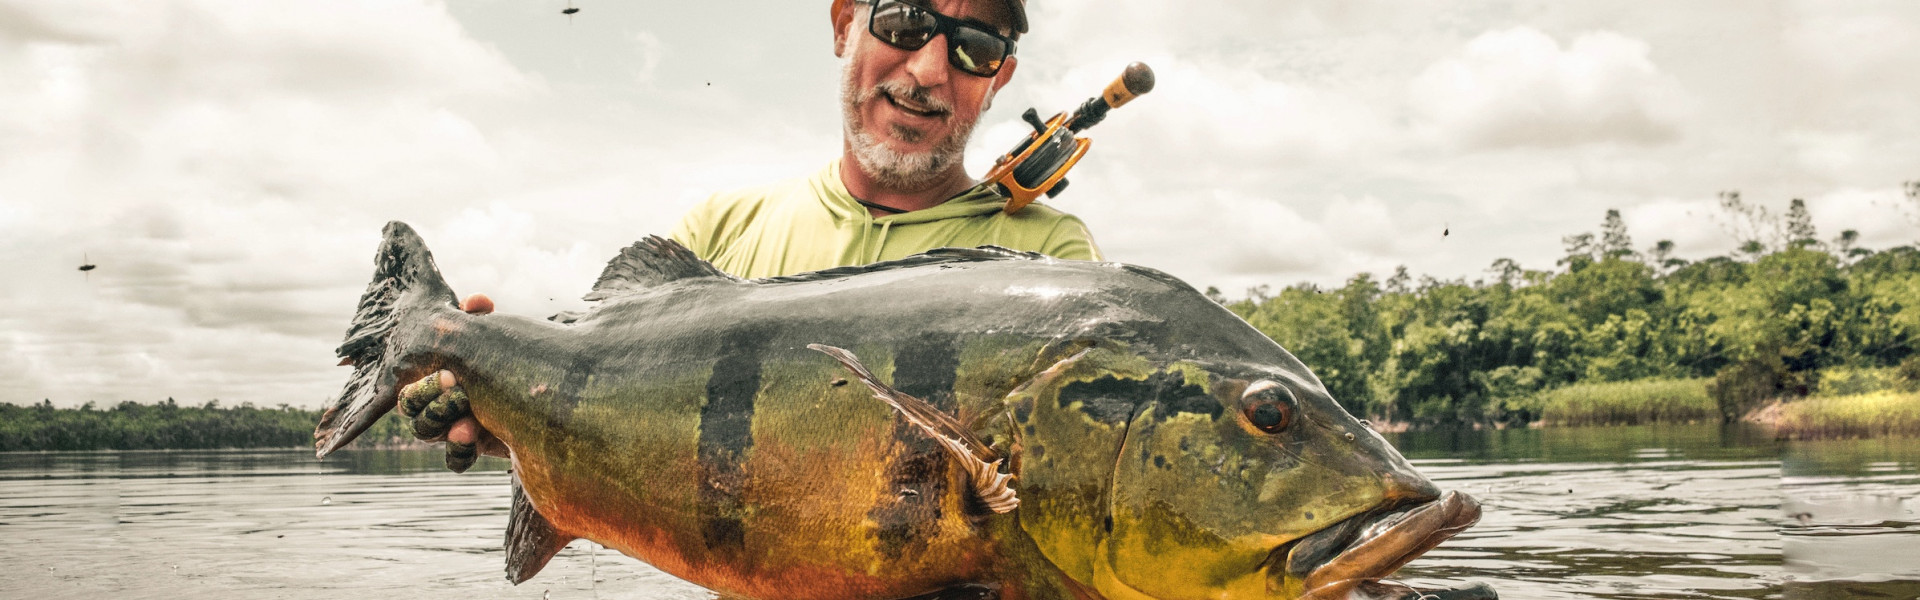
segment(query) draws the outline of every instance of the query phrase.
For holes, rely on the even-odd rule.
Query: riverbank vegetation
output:
[[[1707,391],[1707,380],[1701,378],[1685,379],[1654,378],[1630,381],[1573,384],[1509,401],[1502,409],[1505,414],[1539,415],[1539,423],[1553,426],[1628,425],[1667,423],[1718,422],[1720,418],[1717,406]]]
[[[56,409],[49,401],[27,406],[0,404],[0,451],[194,449],[285,447],[311,446],[319,412],[282,406],[261,409],[250,404],[224,408],[215,400],[200,406],[179,405],[172,398],[157,404],[123,402],[108,409],[96,409],[91,402],[77,409]],[[391,415],[362,435],[362,443],[401,443],[412,438],[405,422]]]
[[[1790,439],[1863,438],[1890,436],[1920,436],[1920,392],[1879,391],[1870,393],[1832,397],[1816,397],[1781,404],[1772,409],[1779,413],[1770,418],[1779,437]]]
[[[1414,279],[1403,267],[1384,281],[1360,273],[1338,288],[1303,283],[1276,291],[1256,287],[1245,299],[1230,302],[1215,289],[1208,293],[1300,357],[1315,370],[1334,397],[1356,415],[1415,427],[1616,424],[1744,418],[1772,402],[1920,387],[1920,249],[1909,245],[1878,250],[1860,247],[1852,230],[1826,240],[1817,234],[1803,201],[1778,216],[1726,192],[1720,199],[1720,225],[1739,242],[1732,254],[1693,261],[1675,258],[1671,241],[1636,247],[1618,211],[1607,211],[1599,231],[1564,237],[1565,254],[1552,269],[1529,269],[1510,259],[1498,259],[1477,280]],[[1920,184],[1910,184],[1910,199],[1920,212]],[[1839,404],[1810,404],[1797,409],[1811,414]]]

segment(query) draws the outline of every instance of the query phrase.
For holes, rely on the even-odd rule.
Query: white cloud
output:
[[[378,222],[359,216],[425,200],[449,206],[497,181],[502,161],[471,115],[483,104],[537,95],[539,90],[487,47],[474,41],[436,3],[66,3],[54,12],[38,6],[0,6],[0,13],[33,15],[29,26],[11,26],[0,37],[0,73],[18,85],[0,86],[0,256],[0,269],[39,282],[0,290],[0,326],[8,355],[0,400],[85,401],[227,398],[312,405],[338,383],[323,365],[366,278]],[[83,254],[100,268],[85,275],[72,270]]]
[[[1367,103],[1331,90],[1273,79],[1250,67],[1196,64],[1175,59],[1160,60],[1158,74],[1162,87],[1151,103],[1143,102],[1142,114],[1126,117],[1148,121],[1157,130],[1148,134],[1174,145],[1171,149],[1196,157],[1205,156],[1213,160],[1267,161],[1292,158],[1347,158],[1388,136],[1385,117],[1371,111]],[[1111,72],[1094,73],[1081,69],[1079,80],[1111,79]]]
[[[1855,230],[1861,235],[1857,246],[1879,250],[1894,246],[1920,243],[1920,206],[1914,206],[1899,188],[1862,189],[1845,188],[1825,193],[1806,199],[1809,214],[1822,238],[1828,240],[1836,239],[1844,230]]]
[[[651,83],[655,80],[658,69],[667,51],[667,47],[659,37],[650,31],[643,31],[633,35],[632,39],[637,51],[641,58],[641,63],[635,75],[635,79],[642,84]]]
[[[1789,50],[1798,58],[1808,62],[1823,79],[1836,82],[1846,81],[1898,85],[1900,79],[1908,79],[1906,88],[1915,87],[1910,80],[1915,68],[1920,68],[1920,24],[1908,19],[1890,18],[1889,11],[1905,11],[1910,18],[1915,10],[1911,4],[1886,2],[1850,3],[1804,2],[1794,7],[1803,17],[1789,22],[1783,36]]]
[[[1844,230],[1855,230],[1861,235],[1855,246],[1877,250],[1920,242],[1915,223],[1903,216],[1901,203],[1907,202],[1899,188],[1858,189],[1842,188],[1805,198],[1807,208],[1820,240],[1832,243]],[[1638,245],[1644,250],[1660,240],[1674,240],[1676,256],[1694,259],[1730,254],[1740,243],[1727,227],[1730,218],[1713,199],[1685,199],[1661,198],[1623,210],[1623,218]],[[1747,202],[1763,207],[1776,221],[1788,212],[1788,200],[1771,201],[1751,199]],[[1785,230],[1772,226],[1762,233],[1773,235]],[[1776,238],[1768,243],[1780,243]]]
[[[1674,79],[1660,71],[1650,59],[1648,43],[1611,32],[1580,34],[1565,49],[1549,35],[1526,26],[1485,33],[1468,43],[1459,55],[1435,62],[1410,83],[1408,100],[1416,116],[1446,142],[1467,147],[1562,147],[1598,142],[1659,144],[1680,136],[1688,100]]]
[[[1662,240],[1674,241],[1674,256],[1694,259],[1728,254],[1739,242],[1719,226],[1722,211],[1714,200],[1659,199],[1623,210],[1622,217],[1640,250],[1645,250]],[[1598,230],[1596,226],[1585,231]]]

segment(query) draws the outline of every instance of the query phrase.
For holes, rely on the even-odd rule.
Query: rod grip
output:
[[[1134,62],[1127,66],[1121,75],[1108,85],[1101,94],[1103,101],[1111,108],[1117,108],[1152,90],[1155,82],[1154,75],[1150,67],[1140,62]]]

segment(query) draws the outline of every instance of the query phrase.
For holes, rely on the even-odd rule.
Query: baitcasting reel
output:
[[[1088,100],[1072,113],[1060,113],[1043,123],[1036,111],[1030,108],[1021,117],[1036,130],[1011,151],[1000,158],[984,177],[984,184],[993,186],[995,192],[1006,199],[1005,214],[1015,213],[1044,194],[1052,198],[1067,187],[1065,175],[1089,149],[1090,141],[1075,134],[1102,121],[1108,112],[1152,90],[1155,80],[1151,69],[1143,63],[1136,62],[1131,64],[1097,96]]]

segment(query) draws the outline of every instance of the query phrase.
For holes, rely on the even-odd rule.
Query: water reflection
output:
[[[1920,583],[1920,530],[1913,526],[1920,508],[1920,444],[1915,440],[1887,440],[1778,443],[1758,427],[1708,425],[1413,433],[1389,437],[1444,487],[1458,488],[1480,497],[1487,508],[1482,523],[1402,572],[1429,581],[1488,580],[1508,598],[1771,598],[1914,597]],[[1831,522],[1847,531],[1841,535],[1821,524]]]
[[[1712,426],[1433,432],[1388,436],[1444,487],[1468,491],[1486,504],[1483,522],[1402,571],[1408,580],[1429,585],[1487,581],[1508,598],[1920,598],[1920,440],[1881,440],[1777,444],[1758,429]],[[348,450],[320,462],[301,450],[168,452],[0,453],[0,567],[0,597],[52,598],[229,596],[298,599],[404,593],[480,597],[694,599],[711,595],[639,563],[577,541],[534,580],[517,588],[505,583],[500,545],[507,513],[506,462],[487,458],[465,475],[448,474],[437,451]]]
[[[1615,462],[1628,463],[1680,459],[1711,460],[1778,460],[1784,443],[1775,441],[1767,430],[1746,424],[1728,426],[1710,425],[1430,431],[1386,435],[1409,458],[1453,458],[1484,462]]]

